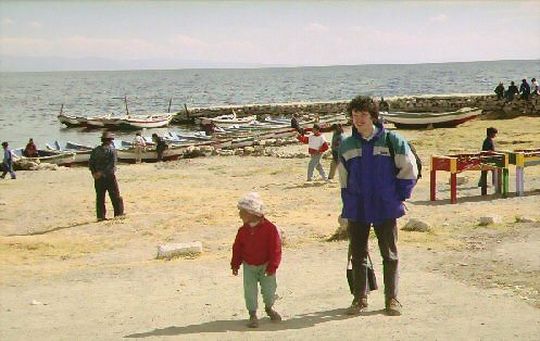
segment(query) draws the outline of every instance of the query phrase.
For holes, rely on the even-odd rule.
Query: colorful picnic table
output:
[[[497,152],[485,151],[487,152],[470,153],[443,155],[433,155],[431,159],[430,186],[430,200],[435,202],[437,189],[436,180],[436,171],[445,171],[450,172],[450,203],[457,203],[457,174],[466,171],[482,171],[495,170],[497,174],[496,193],[502,193],[503,197],[506,197],[508,190],[508,154]],[[487,195],[487,183],[481,184],[481,195]]]
[[[509,151],[504,151],[508,156],[509,164],[516,165],[516,192],[517,196],[522,196],[524,193],[524,171],[525,167],[540,164],[540,149],[521,149],[517,150]]]

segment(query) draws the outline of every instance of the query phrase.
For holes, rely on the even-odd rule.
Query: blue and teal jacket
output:
[[[405,214],[403,202],[411,196],[413,188],[416,183],[418,171],[414,155],[405,139],[398,134],[388,132],[381,124],[377,123],[374,136],[368,140],[364,139],[353,126],[352,135],[344,140],[340,148],[340,163],[338,167],[340,176],[341,194],[343,204],[342,217],[354,221],[369,223],[379,223],[389,219],[399,218]],[[393,160],[390,153],[386,137],[388,133],[395,154]]]

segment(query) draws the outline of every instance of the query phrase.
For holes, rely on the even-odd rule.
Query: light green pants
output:
[[[275,274],[271,276],[266,276],[265,273],[267,264],[256,266],[243,263],[243,275],[244,295],[247,311],[256,311],[258,306],[258,284],[260,281],[261,289],[261,293],[263,297],[263,301],[266,307],[272,307],[275,300],[275,294],[277,286],[276,278]]]

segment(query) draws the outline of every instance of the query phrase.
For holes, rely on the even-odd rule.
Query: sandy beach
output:
[[[480,172],[465,172],[459,175],[465,182],[458,187],[458,204],[449,204],[448,174],[438,173],[438,202],[429,202],[430,155],[478,151],[488,126],[499,130],[496,140],[498,149],[540,148],[540,118],[522,117],[509,120],[475,120],[451,129],[397,131],[413,142],[424,163],[423,175],[407,205],[409,213],[398,222],[401,227],[412,217],[423,220],[432,226],[429,232],[400,231],[402,317],[385,316],[381,262],[373,232],[369,242],[381,289],[370,294],[368,313],[353,318],[343,313],[352,300],[345,277],[347,241],[326,241],[336,232],[341,205],[338,181],[306,185],[307,147],[299,143],[277,148],[283,153],[305,152],[306,158],[287,158],[240,156],[215,156],[162,163],[119,166],[117,174],[127,216],[96,223],[94,189],[90,172],[85,167],[63,168],[56,171],[17,172],[17,180],[0,180],[0,340],[116,340],[126,338],[142,339],[221,340],[310,340],[388,339],[397,340],[535,340],[540,331],[540,165],[526,168],[525,196],[515,197],[515,167],[510,165],[510,196],[502,199],[491,186],[483,198],[477,185]],[[230,275],[230,249],[240,222],[236,207],[237,200],[248,191],[259,191],[267,207],[266,216],[282,229],[284,241],[282,264],[277,273],[278,283],[276,308],[285,319],[277,325],[264,316],[257,330],[247,329],[241,278]],[[159,244],[202,241],[204,250],[201,256],[156,260],[156,248]],[[498,215],[503,222],[479,227],[479,216]],[[326,158],[323,165],[328,172],[330,158]],[[113,213],[107,198],[108,217]],[[516,216],[528,218],[517,223]]]

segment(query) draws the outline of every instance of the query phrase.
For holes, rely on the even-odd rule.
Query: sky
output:
[[[540,40],[537,35],[540,24],[540,1],[534,1],[132,1],[50,1],[0,0],[0,71],[97,70],[126,69],[169,69],[199,67],[244,67],[430,63],[520,59],[540,59]]]

